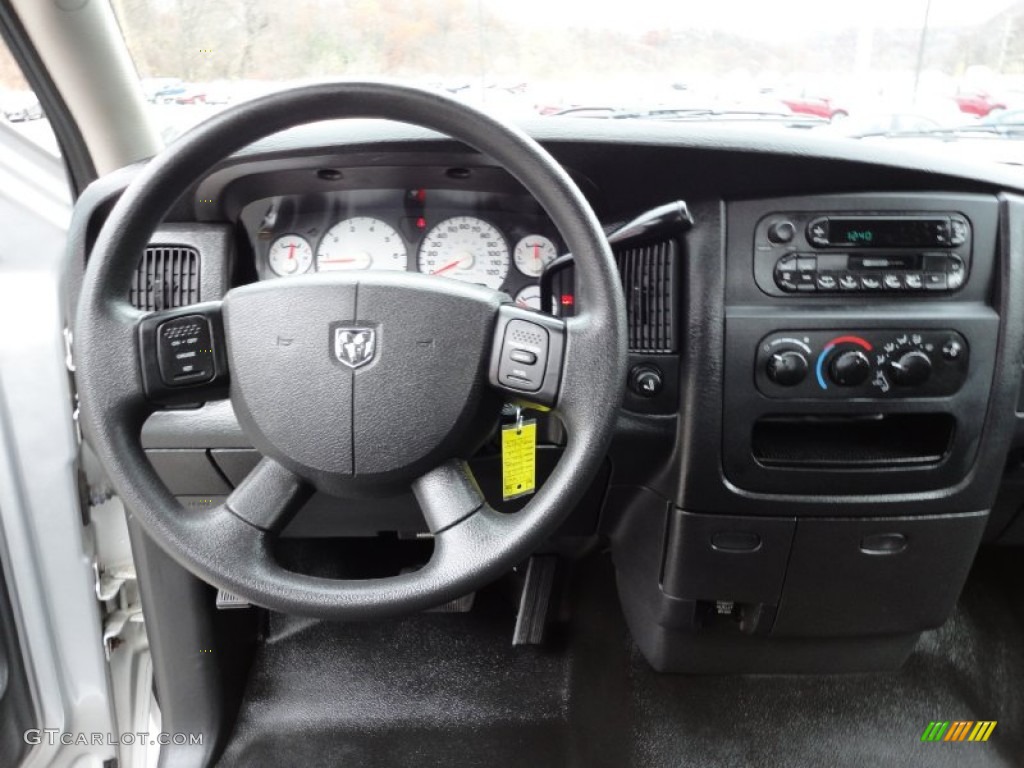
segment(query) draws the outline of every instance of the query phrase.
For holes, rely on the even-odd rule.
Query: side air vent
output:
[[[646,246],[617,251],[615,256],[622,278],[627,307],[630,352],[668,353],[677,351],[677,335],[675,319],[679,278],[678,242],[673,239]]]
[[[191,305],[199,301],[200,267],[199,253],[195,248],[180,246],[150,246],[145,250],[130,291],[130,301],[136,308],[147,311],[158,311]]]

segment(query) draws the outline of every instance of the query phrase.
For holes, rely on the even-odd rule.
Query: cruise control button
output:
[[[510,359],[515,362],[527,365],[532,365],[536,363],[537,359],[537,355],[533,352],[523,349],[512,349],[509,354]]]
[[[212,345],[212,335],[209,320],[201,315],[189,315],[164,322],[157,328],[157,356],[161,377],[166,385],[172,386],[198,383],[208,381],[214,377],[215,369]]]

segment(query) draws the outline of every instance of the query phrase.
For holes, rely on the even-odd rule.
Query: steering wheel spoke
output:
[[[489,374],[490,385],[506,395],[527,403],[550,407],[556,405],[559,399],[566,344],[566,322],[549,315],[521,308],[511,304],[504,304],[499,309],[492,346]]]
[[[227,509],[236,516],[258,529],[273,533],[281,530],[312,493],[312,488],[296,475],[272,459],[264,458],[231,494],[225,502]]]
[[[429,529],[435,535],[451,528],[487,506],[484,498],[468,464],[459,460],[451,460],[425,474],[413,483],[413,492],[420,506]]]
[[[144,394],[150,402],[167,405],[202,402],[227,398],[229,382],[226,345],[220,302],[208,302],[174,310],[147,314],[138,323],[138,346]]]

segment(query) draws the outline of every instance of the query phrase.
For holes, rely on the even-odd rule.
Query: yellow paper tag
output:
[[[502,425],[501,443],[503,500],[508,500],[527,495],[535,492],[536,436],[536,419],[525,420],[518,424]]]

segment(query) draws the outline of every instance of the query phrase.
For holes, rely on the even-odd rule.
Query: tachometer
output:
[[[272,242],[268,251],[268,263],[272,271],[277,275],[286,276],[304,273],[309,270],[313,259],[313,253],[310,244],[302,237],[295,235],[283,235]]]
[[[483,285],[496,290],[500,288],[508,273],[510,260],[508,247],[502,234],[491,224],[481,219],[468,216],[459,216],[444,220],[429,231],[420,246],[418,260],[420,272],[443,276]]]
[[[395,229],[383,221],[370,217],[355,217],[340,222],[327,231],[321,240],[317,253],[317,271],[377,269],[386,270],[407,270],[407,250],[403,239]]]

